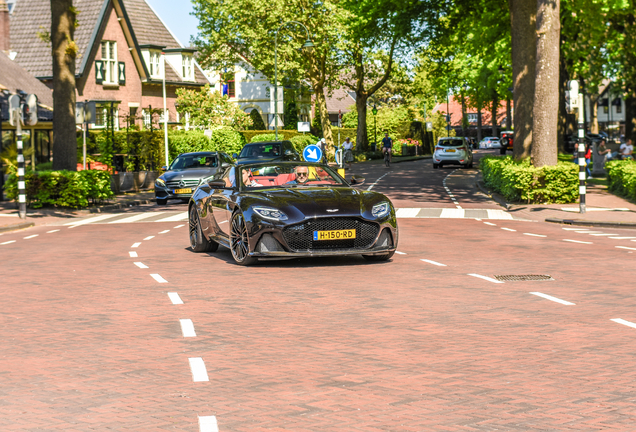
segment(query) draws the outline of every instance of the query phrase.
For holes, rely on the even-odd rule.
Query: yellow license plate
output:
[[[319,231],[314,231],[313,236],[313,241],[333,240],[356,239],[356,229],[350,229],[348,230],[341,230]]]
[[[456,152],[456,150],[454,149],[448,149],[444,151],[448,152]]]
[[[175,189],[174,192],[176,194],[187,194],[192,193],[192,189],[190,188],[186,188],[182,189]]]

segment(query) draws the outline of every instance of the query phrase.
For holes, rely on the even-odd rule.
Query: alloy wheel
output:
[[[230,235],[230,245],[233,256],[237,262],[243,262],[248,255],[248,244],[249,246],[247,230],[243,216],[241,213],[236,213],[232,220]]]
[[[199,231],[198,227],[199,223],[198,215],[195,207],[193,205],[190,210],[189,225],[189,230],[190,244],[193,251],[197,246],[199,242],[198,240]]]

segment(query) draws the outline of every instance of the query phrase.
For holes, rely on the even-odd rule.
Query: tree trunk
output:
[[[625,99],[625,139],[632,139],[633,142],[636,142],[636,95],[635,97],[636,92],[630,88],[628,88],[628,95]]]
[[[514,157],[519,160],[530,156],[533,139],[532,131],[535,84],[536,30],[536,17],[537,7],[536,0],[509,0],[511,20],[511,43],[512,51],[514,114]]]
[[[496,95],[492,101],[491,114],[491,119],[492,135],[490,136],[496,137],[499,135],[498,132],[498,121],[497,114],[499,103],[499,101]]]
[[[479,99],[477,108],[478,112],[477,117],[477,138],[478,144],[482,139],[482,106],[481,99],[480,101]]]
[[[315,89],[316,103],[319,109],[320,119],[323,131],[323,136],[326,141],[326,149],[325,151],[328,156],[332,156],[335,154],[333,136],[331,126],[329,119],[329,115],[327,111],[326,100],[324,93],[324,88],[320,87]]]
[[[51,0],[51,29],[50,33],[53,62],[53,96],[54,100],[53,139],[53,169],[77,171],[77,147],[75,117],[76,89],[75,76],[75,60],[77,53],[77,46],[74,41],[74,33],[76,16],[72,0]]]
[[[510,131],[511,129],[512,131],[512,118],[511,101],[509,95],[506,98],[506,130]]]
[[[367,151],[369,147],[368,135],[367,128],[367,98],[366,94],[362,95],[358,94],[356,98],[356,106],[358,117],[358,123],[356,135],[356,147],[358,150]]]
[[[566,147],[565,149],[568,121],[568,115],[565,100],[565,91],[568,83],[569,77],[567,69],[567,65],[564,59],[561,59],[559,65],[559,111],[557,136],[558,136],[557,144],[559,152],[566,153]]]
[[[532,130],[533,135],[532,156],[533,166],[538,167],[557,164],[557,133],[559,98],[559,59],[560,37],[560,0],[537,0],[537,9],[536,25],[537,33],[535,81],[535,87]]]
[[[599,134],[598,115],[598,104],[599,94],[590,94],[589,96],[590,106],[589,111],[590,119],[589,121],[590,133],[595,134]]]

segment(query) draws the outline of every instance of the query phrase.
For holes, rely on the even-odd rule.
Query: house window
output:
[[[151,116],[150,112],[146,111],[147,110],[142,110],[142,114],[143,124],[145,128],[150,128],[151,126]]]
[[[608,106],[604,106],[603,108],[603,112],[604,114],[608,114],[609,112],[609,108]]]
[[[194,79],[194,69],[193,60],[192,56],[188,56],[184,55],[182,58],[182,75],[184,80],[187,81],[193,81]]]
[[[150,76],[154,78],[161,78],[160,57],[160,53],[157,51],[150,51],[150,61],[149,68]]]
[[[467,119],[469,123],[476,123],[478,120],[478,114],[474,113],[468,113],[467,115]]]
[[[112,41],[101,41],[101,58],[103,62],[104,66],[104,78],[103,83],[108,84],[118,84],[117,56],[117,46],[116,42]]]
[[[235,97],[235,77],[234,73],[225,73],[222,77],[222,95],[226,95],[230,98]]]
[[[616,106],[616,112],[617,114],[621,114],[622,112],[622,103],[620,103],[620,99]]]

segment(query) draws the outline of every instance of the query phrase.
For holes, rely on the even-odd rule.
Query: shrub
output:
[[[252,119],[253,125],[248,129],[253,130],[264,130],[265,128],[265,124],[262,117],[257,109],[253,109],[250,113],[250,118]]]
[[[509,157],[485,156],[480,161],[480,166],[485,184],[492,189],[503,195],[507,201],[516,202],[522,201],[530,203],[572,203],[578,198],[578,166],[567,162],[560,162],[555,166],[546,166],[539,168],[533,167],[528,159],[518,162]]]
[[[298,153],[301,154],[306,146],[316,144],[318,140],[318,138],[310,134],[306,135],[297,135],[291,138],[291,142]]]
[[[27,203],[30,207],[37,208],[45,206],[53,206],[79,208],[88,206],[90,202],[100,202],[113,196],[110,184],[110,175],[107,171],[91,170],[77,171],[49,171],[27,172],[25,176]],[[5,186],[8,198],[15,200],[18,195],[17,175],[11,174]]]
[[[605,164],[609,185],[610,191],[627,198],[631,200],[636,200],[636,162],[628,160],[622,161],[615,160],[617,161],[609,161]]]
[[[254,135],[249,142],[276,141],[276,134],[274,133],[267,133],[265,134]],[[279,140],[284,139],[281,135],[280,133],[279,136]]]

